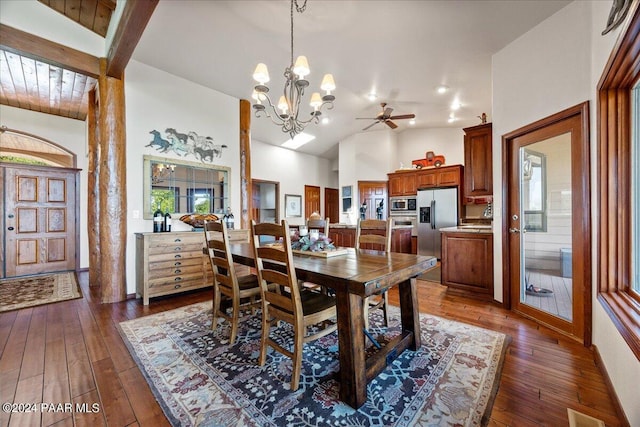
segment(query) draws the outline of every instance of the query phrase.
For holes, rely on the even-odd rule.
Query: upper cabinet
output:
[[[388,174],[389,186],[389,196],[393,197],[396,196],[412,195],[416,195],[416,175],[415,171],[409,171],[405,172],[400,172],[392,173]]]
[[[460,186],[462,181],[463,166],[459,165],[454,165],[450,166],[444,166],[437,168],[424,169],[420,170],[416,173],[416,184],[419,189],[434,187],[447,187]]]
[[[489,123],[463,129],[465,133],[464,140],[464,153],[465,157],[464,180],[464,195],[466,203],[473,203],[473,197],[484,196],[489,196],[493,194],[492,173],[492,124]]]

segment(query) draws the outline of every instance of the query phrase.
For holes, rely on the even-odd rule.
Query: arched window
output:
[[[17,163],[70,168],[76,168],[76,155],[63,147],[53,142],[35,135],[1,126],[0,129],[0,161],[5,162]]]

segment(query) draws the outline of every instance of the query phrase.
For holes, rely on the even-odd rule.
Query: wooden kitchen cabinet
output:
[[[473,203],[473,197],[484,196],[489,196],[493,194],[492,173],[492,124],[489,123],[463,129],[465,133],[464,140],[465,169],[464,172],[464,192],[465,202],[469,203]]]
[[[484,233],[473,232],[455,231],[453,232],[442,232],[442,251],[441,266],[442,284],[454,289],[468,291],[484,299],[493,300],[493,234],[489,232]]]
[[[438,187],[446,187],[461,186],[463,179],[462,175],[464,168],[460,165],[455,165],[451,166],[446,166],[425,170],[421,170],[416,173],[416,186],[418,189]]]
[[[355,238],[356,232],[355,228],[339,227],[330,227],[329,232],[329,237],[332,241],[336,247],[355,247]]]
[[[395,196],[416,195],[417,191],[416,180],[416,171],[408,171],[404,172],[388,173],[389,189],[389,196],[393,197]]]
[[[329,231],[329,237],[336,247],[355,247],[355,241],[356,231],[355,227],[331,227]],[[411,253],[411,248],[412,242],[411,237],[411,227],[392,229],[391,248],[391,252]],[[364,244],[363,249],[374,249],[373,247],[369,248]]]

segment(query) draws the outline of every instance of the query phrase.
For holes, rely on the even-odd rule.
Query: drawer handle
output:
[[[182,287],[180,286],[182,285],[178,284],[174,286],[174,289],[178,289]]]
[[[176,282],[180,281],[183,279],[181,277],[177,277],[173,280]]]
[[[175,266],[180,266],[181,264],[181,262],[177,261],[179,262],[175,262],[174,265]]]
[[[177,254],[173,257],[177,259],[182,257],[181,254]]]
[[[181,272],[181,270],[179,269],[177,269],[173,272],[176,274],[182,273]]]
[[[176,247],[175,246],[174,251],[180,251],[181,249],[181,247]]]
[[[177,238],[173,241],[176,242],[180,242],[183,241],[179,238]]]

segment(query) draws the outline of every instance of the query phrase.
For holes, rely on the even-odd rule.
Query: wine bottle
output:
[[[163,231],[162,230],[163,222],[163,216],[162,212],[159,207],[154,213],[153,218],[153,231],[154,233]]]
[[[233,229],[234,227],[234,217],[231,211],[230,207],[227,208],[227,213],[224,215],[223,220],[224,221],[227,228],[228,229]]]
[[[170,213],[167,211],[164,216],[164,231],[167,232],[171,232],[171,223],[172,221]]]

